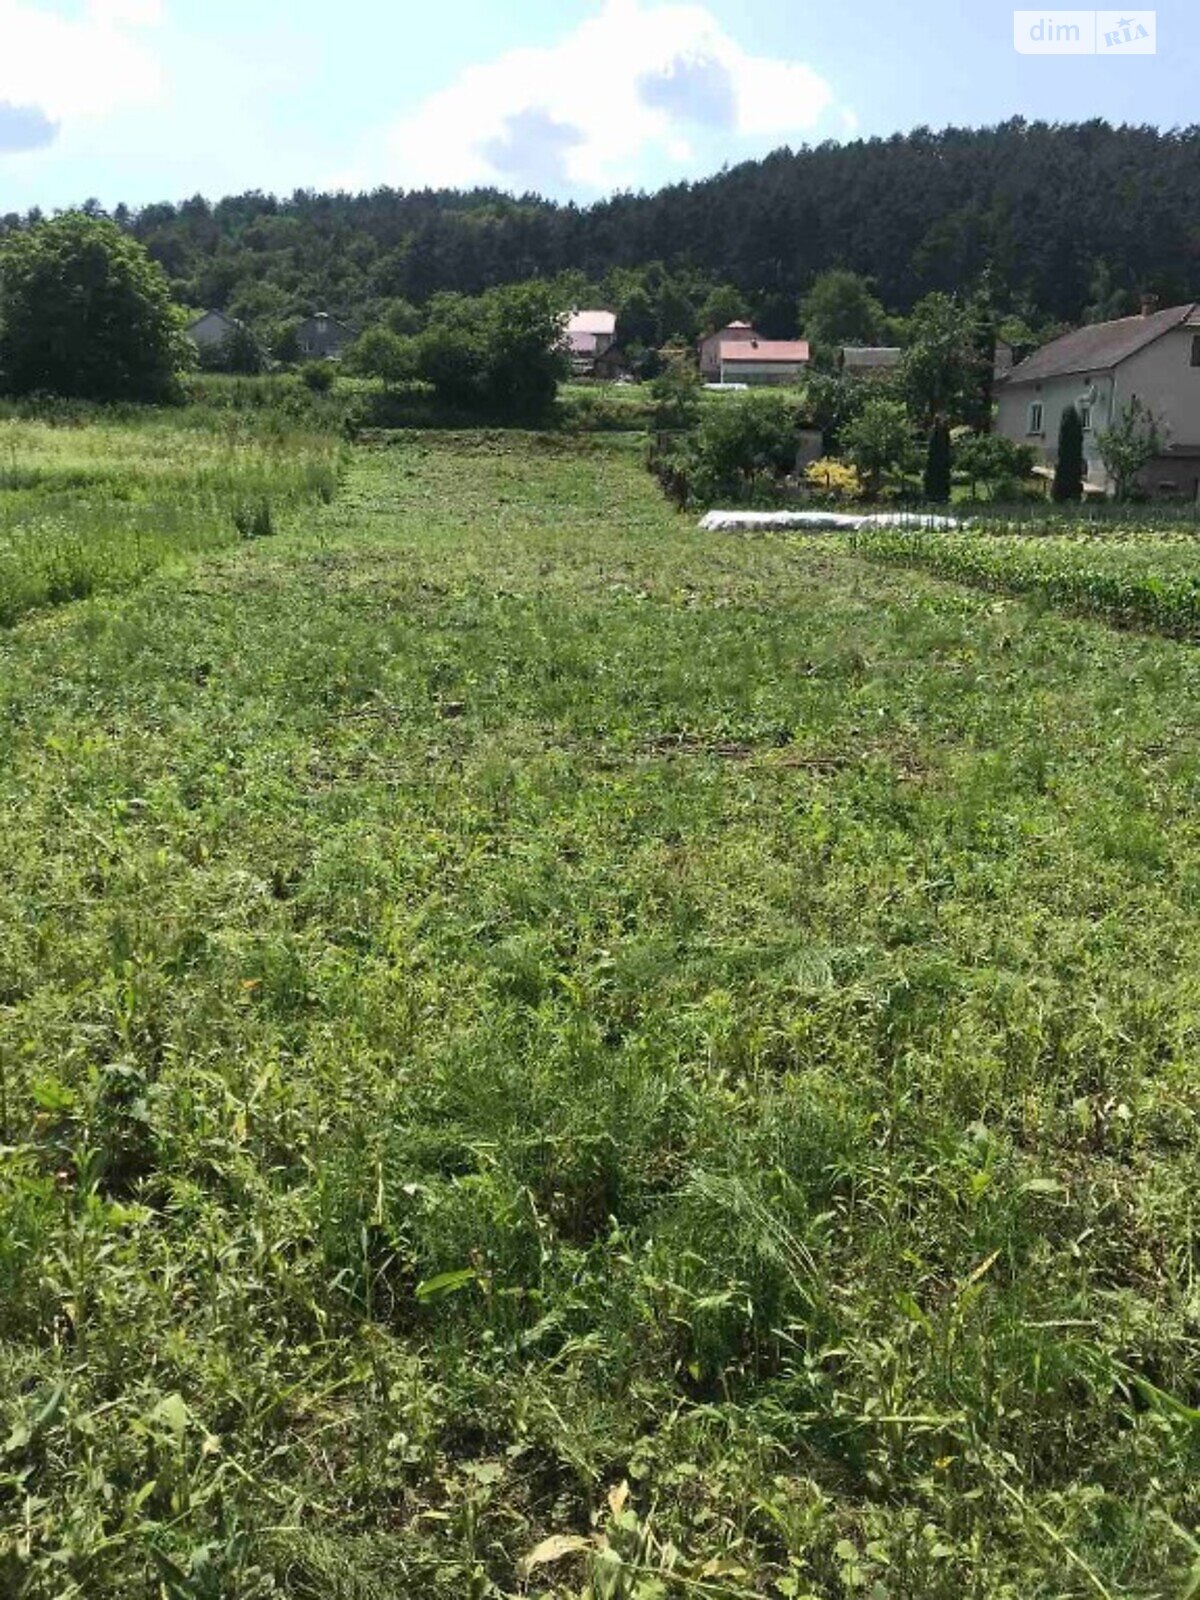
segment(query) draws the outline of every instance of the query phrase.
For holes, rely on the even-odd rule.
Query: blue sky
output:
[[[977,125],[1019,115],[1065,121],[1093,117],[1180,127],[1196,119],[1195,83],[1200,62],[1200,8],[1185,0],[1158,6],[1158,55],[1129,58],[1021,56],[1013,47],[1012,7],[985,0],[846,0],[829,6],[802,0],[446,0],[444,4],[347,0],[334,7],[308,0],[0,0],[0,211],[61,207],[95,196],[107,205],[266,189],[489,182],[588,201],[605,192],[700,175],[778,146],[956,123]]]

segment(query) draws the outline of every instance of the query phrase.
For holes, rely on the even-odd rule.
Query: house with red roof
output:
[[[705,382],[744,384],[748,386],[790,385],[798,382],[803,375],[810,358],[810,345],[804,340],[769,340],[761,338],[751,324],[739,320],[701,339],[699,347],[701,377]]]

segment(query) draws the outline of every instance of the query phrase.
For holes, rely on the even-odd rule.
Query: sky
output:
[[[1030,55],[1015,49],[1013,8],[987,0],[693,0],[423,0],[343,0],[335,7],[312,0],[0,0],[0,214],[38,206],[47,211],[97,199],[106,207],[262,190],[489,185],[586,203],[608,193],[699,177],[775,148],[955,124],[977,126],[1017,116],[1067,121],[1096,117],[1170,127],[1198,121],[1195,90],[1200,64],[1200,7],[1192,0],[1170,0],[1156,9],[1156,55]]]

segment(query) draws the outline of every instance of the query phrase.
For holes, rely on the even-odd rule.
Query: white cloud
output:
[[[664,159],[676,168],[696,154],[696,136],[785,140],[809,133],[828,114],[839,110],[832,88],[806,63],[752,56],[733,39],[703,5],[686,3],[645,4],[640,0],[605,0],[604,7],[554,46],[515,49],[492,62],[467,68],[452,85],[428,98],[384,137],[385,180],[411,187],[492,183],[511,189],[606,191],[638,183],[648,160]]]
[[[163,73],[152,49],[133,30],[158,23],[163,18],[160,0],[91,0],[82,19],[74,20],[26,0],[0,0],[0,102],[36,107],[55,122],[71,123],[74,119],[159,100],[163,90]]]

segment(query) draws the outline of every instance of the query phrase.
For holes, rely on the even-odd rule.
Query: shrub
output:
[[[932,427],[929,435],[923,485],[924,499],[930,503],[943,504],[950,500],[952,489],[952,447],[949,425],[940,418]]]
[[[703,502],[723,497],[741,500],[753,498],[763,487],[772,486],[794,469],[797,446],[797,421],[794,404],[778,394],[751,394],[713,408],[704,418],[695,435],[691,453],[691,493]]]
[[[535,418],[548,411],[556,396],[558,383],[567,373],[567,358],[562,339],[562,310],[554,291],[541,283],[512,284],[475,298],[454,294],[437,295],[431,303],[427,327],[416,340],[416,375],[433,386],[441,401],[502,417]]]
[[[310,361],[301,368],[300,376],[303,382],[311,392],[321,394],[329,393],[333,389],[336,379],[334,368],[330,363],[322,361]]]
[[[354,371],[365,376],[379,379],[386,388],[393,388],[413,378],[416,373],[418,356],[416,344],[412,338],[400,335],[385,327],[373,327],[364,332],[348,353],[347,361]]]
[[[847,456],[865,479],[869,496],[878,497],[887,477],[905,472],[912,465],[913,443],[907,411],[902,401],[875,395],[866,402],[860,414],[847,425],[844,434]]]
[[[979,498],[981,488],[988,491],[993,499],[1016,499],[1021,492],[1024,481],[1030,477],[1034,463],[1034,453],[1031,447],[1016,443],[1000,434],[981,434],[964,432],[955,436],[954,457],[961,478],[969,487],[973,498]]]
[[[811,492],[835,500],[854,500],[860,498],[864,491],[863,481],[854,466],[831,457],[825,457],[808,465],[805,471],[805,480]]]

